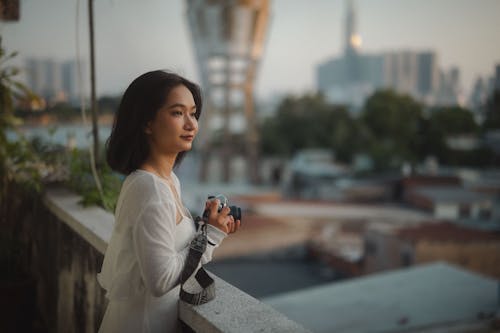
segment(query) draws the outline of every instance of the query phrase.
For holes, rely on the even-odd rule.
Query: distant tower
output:
[[[358,52],[361,46],[362,42],[361,36],[357,33],[357,17],[355,9],[355,4],[354,0],[347,0],[346,5],[347,5],[347,9],[345,25],[345,53],[347,57]]]
[[[347,9],[345,25],[345,50],[346,72],[347,70],[346,76],[350,82],[355,83],[361,81],[361,68],[359,56],[359,50],[361,46],[362,41],[360,36],[357,31],[357,21],[354,0],[347,0],[346,5],[347,5]]]
[[[187,14],[206,102],[206,109],[201,123],[199,145],[201,156],[200,181],[207,181],[209,163],[211,159],[218,159],[221,163],[221,180],[228,183],[231,179],[231,164],[236,156],[244,156],[246,160],[245,168],[251,183],[258,183],[258,149],[259,141],[254,106],[254,84],[261,55],[263,51],[269,16],[269,0],[187,0]]]

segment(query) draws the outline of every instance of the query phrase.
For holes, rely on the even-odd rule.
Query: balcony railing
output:
[[[97,282],[96,275],[100,268],[107,245],[110,239],[114,222],[113,215],[97,207],[84,208],[79,203],[80,197],[65,189],[48,189],[43,198],[44,207],[40,207],[40,212],[33,214],[33,221],[24,219],[25,228],[33,241],[33,247],[37,248],[42,244],[48,244],[44,250],[40,249],[31,258],[32,272],[36,275],[39,291],[37,298],[39,308],[43,303],[46,320],[52,323],[48,329],[61,332],[84,331],[96,331],[104,313],[106,302],[103,291]],[[212,274],[216,284],[217,296],[212,302],[199,306],[194,306],[181,302],[179,310],[180,319],[196,332],[309,332],[307,330],[274,309]]]

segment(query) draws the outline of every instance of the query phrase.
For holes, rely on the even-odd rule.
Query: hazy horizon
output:
[[[500,0],[438,0],[434,2],[386,0],[356,0],[358,31],[363,39],[362,54],[395,50],[431,50],[437,53],[440,68],[447,70],[453,66],[460,68],[462,86],[468,97],[469,90],[478,76],[485,78],[493,74],[495,64],[500,63],[500,43],[496,42],[500,33],[500,24],[496,18],[500,10]],[[184,1],[149,0],[141,2],[130,0],[95,0],[95,15],[97,90],[99,95],[121,93],[133,78],[146,71],[161,68],[174,70],[197,81],[198,76],[189,29],[185,15],[186,5]],[[312,92],[316,90],[315,67],[328,58],[339,56],[343,51],[345,1],[331,1],[273,0],[271,4],[271,18],[266,45],[256,83],[257,98],[267,98],[275,94]],[[21,0],[21,18],[19,22],[0,22],[0,33],[7,51],[19,51],[20,55],[15,62],[22,65],[25,57],[53,58],[61,61],[76,58],[76,27],[77,7],[79,3],[79,20],[80,52],[85,62],[88,57],[87,1],[42,0]]]

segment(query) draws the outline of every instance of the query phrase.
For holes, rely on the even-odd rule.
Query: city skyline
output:
[[[406,49],[435,51],[443,69],[447,70],[454,66],[461,70],[463,89],[467,95],[478,76],[485,78],[493,74],[495,64],[500,62],[500,44],[494,42],[499,35],[500,25],[495,19],[496,13],[500,12],[500,2],[493,0],[470,1],[464,0],[441,0],[429,3],[412,0],[401,1],[393,0],[376,1],[356,0],[358,31],[362,38],[361,52],[368,53]],[[95,2],[96,53],[97,69],[97,90],[100,95],[121,93],[133,78],[145,71],[160,68],[177,71],[195,80],[199,78],[194,57],[194,50],[185,14],[186,8],[184,1],[166,1],[154,0],[138,3],[129,0],[117,1],[110,0]],[[302,93],[316,90],[315,77],[315,67],[326,59],[340,55],[343,51],[346,1],[317,1],[273,0],[271,6],[271,22],[263,56],[257,79],[257,97],[266,98],[278,93]],[[0,32],[9,51],[17,50],[22,55],[15,61],[22,66],[25,58],[32,57],[53,58],[59,61],[70,60],[76,56],[75,36],[77,4],[80,4],[80,47],[83,61],[87,61],[88,51],[86,1],[67,2],[59,0],[33,1],[21,1],[21,16],[19,22],[11,23],[1,22]]]

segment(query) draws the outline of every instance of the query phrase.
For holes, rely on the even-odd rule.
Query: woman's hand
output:
[[[226,206],[219,212],[217,210],[220,202],[217,198],[216,200],[206,201],[206,208],[209,212],[208,223],[214,226],[228,234],[236,232],[240,227],[241,223],[240,219],[235,221],[233,216],[229,215],[230,208]]]

